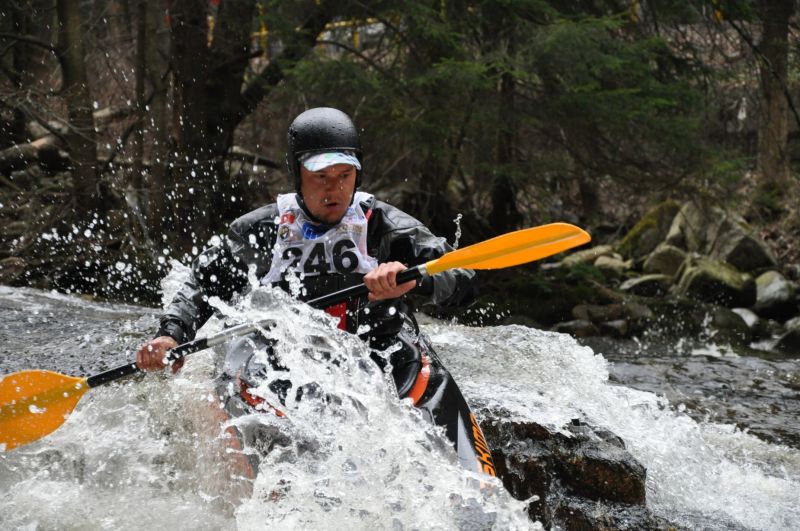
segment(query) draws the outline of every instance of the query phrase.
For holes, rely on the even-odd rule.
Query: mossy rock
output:
[[[645,214],[642,218],[625,236],[618,244],[617,250],[625,256],[637,259],[650,253],[665,239],[675,217],[681,207],[676,201],[668,200],[657,205]]]
[[[646,259],[643,266],[643,272],[650,274],[657,274],[666,275],[670,277],[674,276],[686,258],[686,252],[679,248],[666,243],[661,243],[656,248]]]
[[[675,293],[705,302],[720,304],[729,307],[751,307],[756,301],[756,284],[751,275],[741,272],[729,264],[702,257],[697,259],[687,259],[678,274],[680,279],[674,288]]]

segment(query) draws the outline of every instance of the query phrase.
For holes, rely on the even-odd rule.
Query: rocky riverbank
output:
[[[500,277],[489,284],[484,302],[499,311],[489,312],[491,322],[518,323],[568,333],[576,337],[605,336],[617,338],[644,337],[682,337],[743,349],[755,347],[766,355],[800,355],[800,307],[798,303],[800,268],[797,264],[778,264],[770,248],[738,213],[696,202],[678,203],[670,201],[653,207],[621,240],[569,253],[563,260]]]

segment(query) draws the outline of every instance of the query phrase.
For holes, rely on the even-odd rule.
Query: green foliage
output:
[[[582,174],[609,175],[620,181],[646,188],[667,176],[689,173],[707,155],[698,128],[704,112],[702,93],[677,70],[670,48],[664,38],[632,32],[626,11],[617,13],[604,8],[593,13],[569,3],[538,1],[406,1],[344,4],[343,11],[379,20],[371,29],[381,37],[367,40],[356,50],[347,32],[326,39],[341,42],[340,47],[329,43],[292,70],[271,103],[275,109],[323,104],[339,106],[353,114],[364,131],[371,182],[427,197],[424,204],[434,211],[456,201],[479,220],[492,208],[490,190],[500,176],[510,179],[522,204],[523,224],[540,221],[538,212],[550,201],[553,178],[570,181]],[[423,219],[430,213],[417,212]]]
[[[577,285],[581,285],[589,283],[593,281],[600,283],[604,282],[604,277],[602,271],[590,264],[578,263],[570,267],[564,279]]]
[[[647,172],[660,176],[696,162],[699,155],[698,125],[702,110],[701,94],[684,81],[664,74],[658,64],[670,55],[664,40],[658,37],[631,39],[625,38],[623,17],[563,19],[542,29],[533,47],[531,60],[540,74],[541,84],[547,95],[539,112],[541,122],[557,125],[564,133],[565,148],[577,155],[578,163],[597,171],[620,177],[640,179]]]

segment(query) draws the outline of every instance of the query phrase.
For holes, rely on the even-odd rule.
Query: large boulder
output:
[[[704,248],[707,240],[706,229],[708,222],[704,213],[705,208],[701,208],[693,202],[689,202],[684,204],[674,218],[666,236],[665,242],[673,246],[692,252],[700,252],[700,249]]]
[[[636,259],[646,256],[660,243],[665,239],[674,218],[680,209],[680,205],[674,201],[666,201],[657,205],[645,214],[642,218],[625,236],[618,245],[618,249],[623,255]]]
[[[665,240],[669,244],[691,252],[709,256],[719,261],[727,262],[741,271],[749,272],[761,268],[776,266],[776,260],[768,246],[755,234],[755,230],[738,214],[721,208],[692,201],[683,205],[675,217]]]
[[[776,271],[767,271],[756,278],[756,287],[757,293],[756,302],[752,309],[760,316],[784,321],[796,314],[798,309],[793,285],[780,273]]]
[[[749,274],[741,272],[731,265],[708,258],[688,258],[678,273],[679,279],[673,290],[677,294],[705,302],[720,304],[729,307],[750,307],[756,302],[756,289],[755,282]]]
[[[643,267],[643,271],[647,274],[659,274],[663,275],[674,276],[687,257],[687,253],[683,250],[667,243],[661,243],[650,254],[645,261]]]
[[[533,422],[510,420],[507,413],[500,411],[487,412],[487,421],[482,424],[500,478],[508,491],[517,499],[530,500],[528,510],[531,519],[541,521],[547,529],[669,529],[669,523],[653,516],[646,506],[646,470],[626,449],[623,440],[606,430],[598,429],[576,420],[559,430],[551,429]]]
[[[709,255],[721,261],[725,261],[741,271],[750,272],[759,269],[776,266],[777,262],[771,250],[764,241],[759,238],[751,227],[739,216],[732,213],[722,221],[718,232],[718,236],[709,249]]]

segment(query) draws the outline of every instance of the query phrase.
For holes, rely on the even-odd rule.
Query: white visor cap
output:
[[[305,168],[309,171],[315,172],[336,164],[347,164],[353,166],[358,170],[361,170],[361,164],[353,151],[340,151],[336,152],[311,153],[301,156],[300,160]]]

